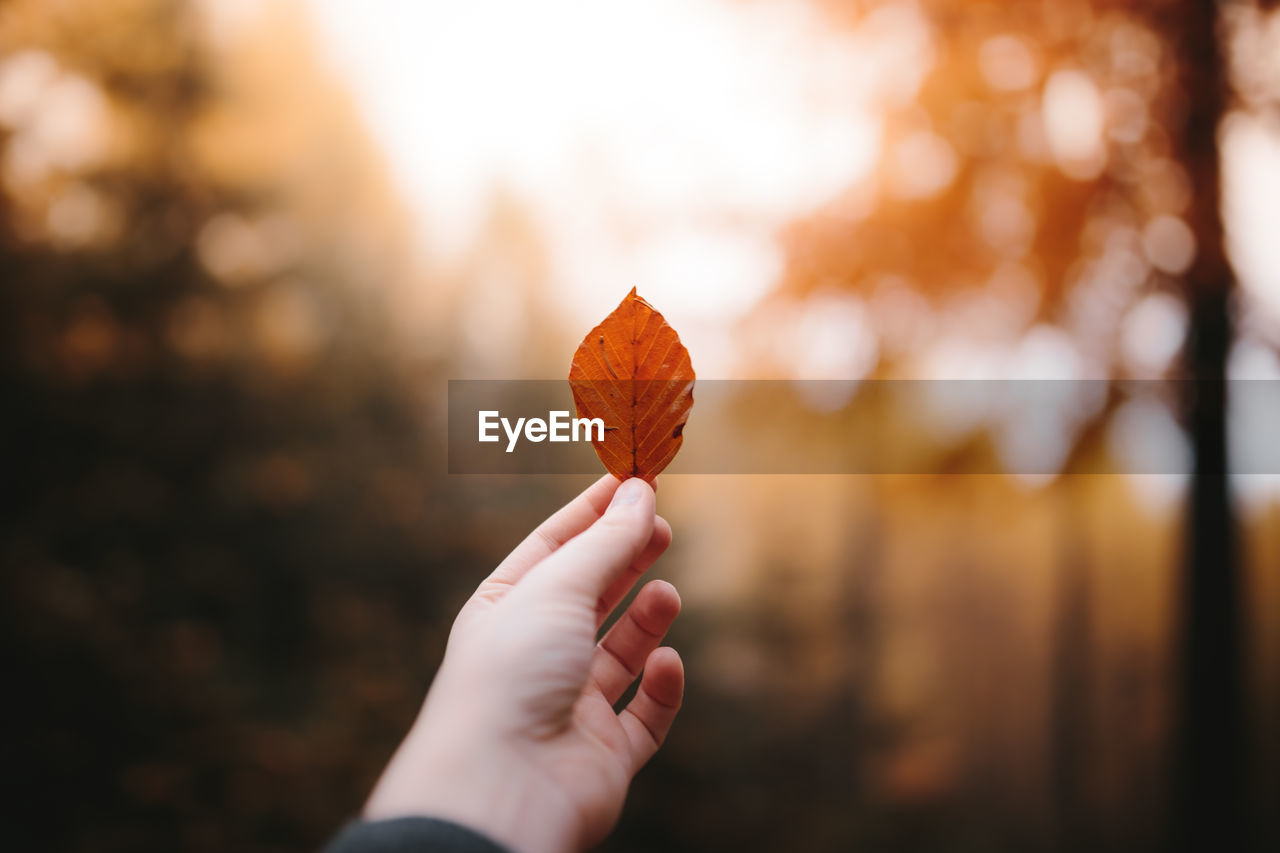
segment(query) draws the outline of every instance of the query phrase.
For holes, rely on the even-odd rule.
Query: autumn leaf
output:
[[[592,440],[597,453],[609,472],[621,479],[636,476],[650,482],[671,462],[683,442],[683,432],[693,401],[695,375],[687,349],[662,315],[636,294],[634,287],[613,312],[587,334],[573,356],[569,377],[579,418],[601,418],[605,425],[603,440]]]

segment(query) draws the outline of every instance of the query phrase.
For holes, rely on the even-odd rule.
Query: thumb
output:
[[[554,594],[581,595],[593,603],[600,598],[614,581],[631,566],[652,537],[655,520],[656,500],[654,490],[642,479],[633,477],[626,480],[618,488],[604,514],[585,531],[572,539],[533,570],[525,582],[534,590]]]

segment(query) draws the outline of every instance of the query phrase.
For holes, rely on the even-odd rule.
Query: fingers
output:
[[[626,479],[615,491],[611,502],[601,518],[540,563],[519,588],[531,587],[527,594],[580,599],[593,609],[597,608],[600,598],[625,571],[636,562],[652,537],[655,525],[655,496],[651,487],[640,478]]]
[[[627,594],[635,583],[656,561],[668,548],[672,540],[672,532],[669,523],[659,515],[655,519],[652,534],[648,543],[624,573],[612,582],[597,602],[597,612],[596,627],[599,628]]]
[[[644,675],[636,694],[618,717],[627,736],[633,773],[646,763],[663,743],[680,708],[684,685],[683,665],[677,652],[669,647],[659,647],[649,654],[644,669]]]
[[[481,586],[498,585],[509,586],[519,581],[532,567],[590,526],[602,516],[620,483],[612,474],[606,474],[546,520],[517,545]]]
[[[675,588],[665,581],[655,580],[643,587],[626,611],[598,645],[593,657],[589,673],[589,682],[595,685],[610,705],[616,703],[630,685],[640,674],[646,660],[663,639],[680,610],[680,598]]]

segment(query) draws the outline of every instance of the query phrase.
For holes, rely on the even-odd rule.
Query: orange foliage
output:
[[[609,472],[622,479],[635,475],[651,482],[672,460],[682,444],[684,426],[693,403],[692,393],[695,376],[687,350],[665,318],[638,295],[634,287],[614,311],[588,333],[574,354],[569,376],[579,417],[604,419],[603,439],[592,440],[597,453]]]

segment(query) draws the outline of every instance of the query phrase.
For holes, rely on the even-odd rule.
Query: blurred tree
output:
[[[1253,849],[1253,831],[1249,781],[1244,763],[1249,734],[1243,710],[1242,619],[1236,525],[1229,492],[1227,438],[1227,361],[1232,341],[1232,297],[1234,277],[1226,257],[1221,212],[1219,132],[1229,97],[1219,12],[1222,2],[1189,1],[1156,8],[1155,22],[1181,60],[1177,82],[1185,97],[1185,117],[1171,132],[1173,148],[1191,175],[1192,203],[1188,214],[1198,250],[1183,283],[1190,321],[1184,355],[1187,394],[1184,403],[1193,461],[1187,518],[1185,569],[1182,583],[1181,668],[1174,838],[1181,850]]]
[[[406,224],[351,107],[317,66],[296,6],[206,3],[159,0],[20,1],[0,6],[0,365],[3,381],[4,488],[0,493],[0,550],[5,567],[0,609],[18,733],[5,744],[6,840],[27,849],[277,850],[313,846],[354,810],[413,713],[443,637],[443,622],[479,541],[455,520],[468,499],[425,488],[435,428],[418,389],[444,373],[439,361],[412,360],[396,350],[390,298],[408,276]],[[252,13],[238,24],[232,6]]]
[[[1207,0],[1012,4],[927,0],[919,3],[827,4],[863,36],[916,44],[925,69],[904,73],[883,95],[888,118],[881,168],[788,232],[788,269],[780,293],[800,298],[848,288],[863,296],[881,336],[878,376],[907,376],[951,371],[942,342],[961,340],[1029,357],[1028,340],[1054,340],[1057,360],[1021,366],[1023,378],[1135,377],[1185,377],[1181,404],[1193,454],[1181,590],[1179,706],[1172,839],[1190,849],[1245,848],[1249,842],[1244,737],[1240,591],[1235,526],[1227,479],[1225,368],[1232,341],[1233,275],[1224,252],[1217,133],[1229,102],[1220,8],[1242,5]],[[1055,794],[1074,823],[1086,823],[1078,747],[1088,713],[1074,692],[1086,680],[1089,614],[1084,562],[1067,557],[1057,625],[1058,708],[1053,737],[1059,767]],[[1134,307],[1163,292],[1183,301],[1188,322],[1182,359],[1139,370],[1126,358],[1125,319]],[[919,326],[931,329],[926,347],[904,345],[893,336],[920,342]],[[1059,837],[1077,837],[1070,826]]]

